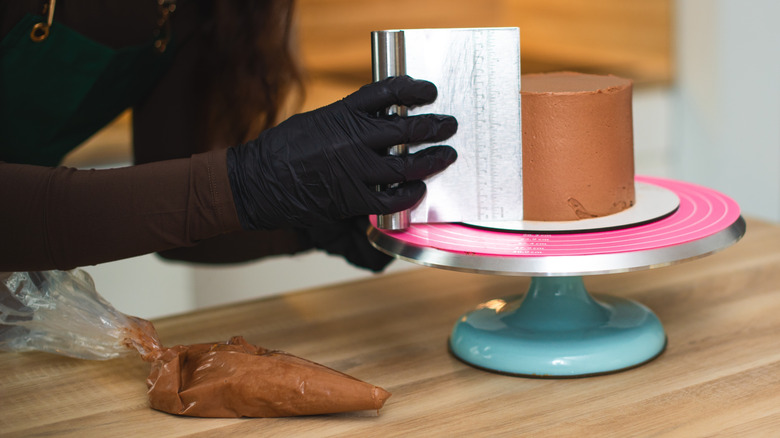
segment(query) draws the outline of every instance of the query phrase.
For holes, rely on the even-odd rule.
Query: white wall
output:
[[[780,25],[780,3],[776,0],[676,0],[677,79],[673,94],[673,139],[671,160],[672,176],[711,187],[733,197],[740,205],[744,215],[780,222]]]
[[[198,267],[192,270],[193,287],[192,292],[196,306],[204,307],[246,300],[325,285],[347,282],[403,270],[416,269],[415,265],[395,260],[382,274],[375,274],[349,265],[342,258],[312,251],[308,253],[291,257],[274,258],[244,266],[216,268],[212,267]]]
[[[671,154],[670,150],[672,141],[671,136],[672,123],[671,116],[672,95],[669,87],[663,86],[645,86],[634,88],[633,100],[634,144],[636,174],[648,176],[669,177],[671,172],[669,158]]]
[[[98,292],[116,308],[124,313],[148,319],[167,316],[206,307],[241,301],[319,286],[357,280],[378,274],[356,268],[346,263],[343,259],[318,252],[312,252],[292,257],[278,257],[250,264],[230,267],[198,267],[164,261],[153,254],[82,268],[93,277]],[[384,273],[419,268],[412,264],[394,261]]]
[[[196,306],[193,294],[193,281],[192,268],[188,266],[165,263],[152,254],[138,257],[81,268],[93,277],[97,291],[115,307],[123,313],[148,319],[194,310]]]

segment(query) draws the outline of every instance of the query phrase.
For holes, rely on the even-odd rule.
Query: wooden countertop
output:
[[[223,340],[241,334],[251,342],[289,352],[325,364],[387,389],[394,394],[378,415],[364,413],[328,416],[273,419],[200,419],[173,416],[148,409],[145,388],[148,366],[136,357],[103,362],[82,361],[40,353],[0,353],[0,432],[4,436],[380,436],[465,436],[469,435],[544,436],[777,436],[780,422],[780,226],[749,220],[747,234],[740,243],[712,256],[666,268],[623,274],[585,277],[589,290],[634,298],[653,309],[665,325],[670,343],[665,353],[651,363],[622,373],[578,379],[550,380],[509,377],[473,369],[450,356],[445,342],[456,318],[480,302],[524,290],[529,279],[460,273],[427,268],[376,277],[370,280],[211,309],[155,321],[165,345]]]

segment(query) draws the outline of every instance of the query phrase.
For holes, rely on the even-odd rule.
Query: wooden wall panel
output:
[[[569,69],[617,74],[631,78],[639,82],[669,82],[672,76],[671,57],[671,13],[669,0],[601,0],[587,1],[565,0],[503,0],[508,12],[504,15],[521,28],[522,53],[524,70]]]
[[[668,83],[672,78],[671,45],[671,0],[481,0],[297,0],[301,57],[310,79],[309,94],[305,107],[315,107],[371,80],[370,31],[403,28],[516,26],[521,28],[521,47],[523,73],[565,70],[616,74],[634,79],[638,84],[655,83]]]

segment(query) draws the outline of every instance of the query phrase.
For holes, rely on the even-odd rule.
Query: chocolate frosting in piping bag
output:
[[[149,401],[152,408],[173,414],[206,417],[270,417],[321,414],[380,409],[390,395],[387,391],[326,367],[281,351],[274,351],[253,345],[240,337],[235,337],[226,342],[176,346],[166,349],[160,341],[155,328],[150,321],[121,313],[98,294],[90,276],[83,270],[0,273],[0,325],[7,329],[0,332],[0,351],[42,351],[81,359],[104,360],[139,353],[144,361],[152,364],[147,380]]]
[[[135,326],[127,331],[126,345],[137,348],[143,359],[151,363],[151,370],[147,380],[149,401],[152,408],[172,414],[201,417],[275,417],[324,414],[380,409],[391,394],[385,390],[324,366],[281,351],[270,350],[250,344],[241,337],[233,337],[228,342],[181,345],[165,349],[160,344],[153,326],[147,321],[136,319]]]

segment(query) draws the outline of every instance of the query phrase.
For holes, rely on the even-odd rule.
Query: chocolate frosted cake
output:
[[[633,205],[635,201],[633,147],[632,104],[632,81],[618,77],[563,72],[557,73],[523,75],[521,80],[524,220],[543,221],[567,221],[604,216],[617,213]]]

